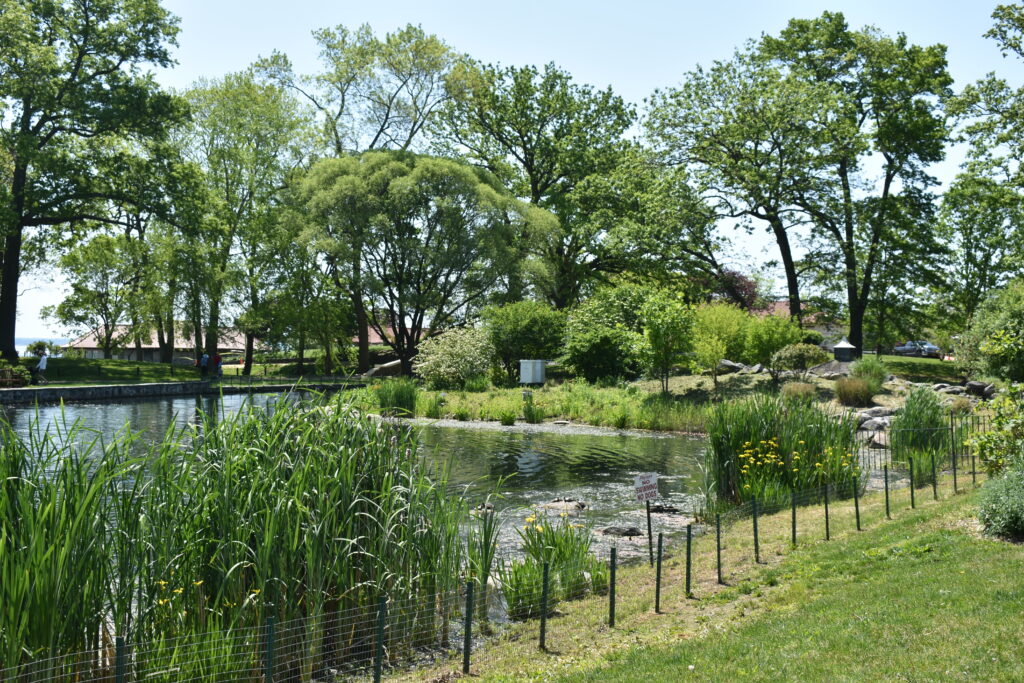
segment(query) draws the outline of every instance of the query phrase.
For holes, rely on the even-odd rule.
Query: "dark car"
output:
[[[940,348],[926,341],[906,341],[905,343],[897,345],[893,348],[893,353],[897,355],[940,358]]]

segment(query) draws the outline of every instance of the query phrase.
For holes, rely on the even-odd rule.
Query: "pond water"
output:
[[[421,452],[439,465],[447,464],[452,495],[464,495],[474,507],[503,479],[502,495],[491,501],[507,520],[500,543],[505,549],[516,545],[515,529],[528,510],[539,509],[557,497],[577,499],[588,507],[573,516],[598,528],[610,525],[636,526],[645,530],[646,523],[642,505],[633,498],[633,478],[640,472],[658,472],[660,501],[679,507],[681,515],[654,515],[654,533],[662,530],[672,534],[684,527],[696,502],[700,473],[698,465],[707,442],[692,437],[623,433],[530,432],[426,426],[418,426]],[[200,422],[204,413],[218,417],[254,406],[266,407],[280,399],[278,393],[216,397],[169,397],[105,403],[80,403],[34,407],[4,406],[0,410],[17,432],[26,433],[37,414],[42,425],[80,420],[82,425],[106,436],[113,436],[127,424],[145,440],[160,439],[169,427]],[[645,539],[618,539],[594,533],[598,547],[617,542],[624,556],[646,551]]]

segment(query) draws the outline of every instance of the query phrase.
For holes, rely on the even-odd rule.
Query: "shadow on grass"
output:
[[[884,355],[880,358],[892,373],[907,380],[915,382],[935,382],[958,383],[963,380],[954,363],[930,358],[922,358],[899,356]]]

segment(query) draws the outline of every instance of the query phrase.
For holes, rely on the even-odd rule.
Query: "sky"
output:
[[[873,25],[889,35],[905,33],[910,42],[921,45],[940,43],[948,47],[949,70],[958,89],[994,70],[1014,85],[1024,82],[1024,65],[1011,58],[1003,58],[993,40],[982,37],[991,25],[991,13],[997,3],[972,1],[860,0],[855,2],[719,1],[670,1],[528,0],[508,3],[444,0],[331,1],[293,0],[287,2],[263,0],[164,0],[165,6],[181,19],[175,68],[157,72],[158,81],[171,88],[186,88],[200,77],[216,77],[246,68],[251,62],[276,50],[287,53],[299,74],[317,72],[317,50],[310,33],[317,28],[370,24],[379,35],[411,23],[439,36],[455,49],[484,62],[511,65],[554,63],[573,74],[576,81],[603,88],[608,86],[639,107],[655,89],[678,85],[689,70],[730,56],[736,48],[764,33],[777,34],[791,18],[812,18],[827,10],[843,12],[851,28]],[[64,331],[39,318],[40,307],[60,302],[63,282],[53,271],[26,276],[19,303],[18,337],[62,335]],[[738,255],[751,268],[774,256],[770,243],[760,234],[749,237],[738,233],[733,244]],[[954,177],[963,152],[955,150],[931,172],[945,183]]]

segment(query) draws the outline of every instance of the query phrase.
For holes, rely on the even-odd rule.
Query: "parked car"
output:
[[[940,358],[940,350],[937,346],[926,341],[907,341],[902,344],[895,345],[892,352],[896,355]]]

